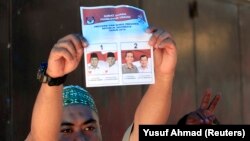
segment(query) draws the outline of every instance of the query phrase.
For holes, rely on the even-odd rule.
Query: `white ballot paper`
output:
[[[146,33],[145,31],[148,26],[148,24],[144,10],[132,6],[124,5],[120,5],[116,6],[108,6],[86,7],[80,7],[82,31],[83,37],[87,39],[89,46],[84,50],[86,87],[94,87],[109,86],[128,85],[151,84],[155,82],[154,74],[153,53],[153,49],[148,45],[148,41],[152,34]]]

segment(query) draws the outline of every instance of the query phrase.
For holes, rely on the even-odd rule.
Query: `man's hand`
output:
[[[215,115],[214,114],[215,109],[221,97],[221,95],[219,94],[215,95],[212,101],[210,102],[211,95],[211,91],[209,90],[207,90],[204,95],[201,102],[200,108],[193,112],[189,113],[186,120],[186,124],[189,125],[207,125],[218,124],[218,122]]]
[[[172,38],[172,37],[168,32],[154,27],[151,27],[147,29],[147,30],[148,33],[152,33],[152,35],[149,41],[149,45],[153,46],[154,50],[154,61],[156,78],[164,78],[165,74],[166,76],[168,75],[173,76],[173,74],[174,74],[177,61],[177,54],[175,42]]]
[[[58,40],[58,41],[53,47],[51,50],[49,57],[48,62],[47,74],[52,77],[54,77],[54,78],[63,76],[71,72],[76,69],[78,65],[81,60],[83,52],[83,48],[87,46],[88,45],[85,39],[83,38],[79,35],[74,34],[70,34]]]

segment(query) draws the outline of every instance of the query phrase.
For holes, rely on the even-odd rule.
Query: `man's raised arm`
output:
[[[166,124],[169,116],[171,105],[172,92],[172,88],[175,71],[177,60],[177,53],[175,43],[171,36],[168,32],[153,27],[148,29],[148,32],[152,33],[152,37],[150,38],[149,43],[154,49],[155,84],[150,85],[148,89],[144,95],[136,110],[134,118],[134,124],[132,132],[131,131],[130,141],[139,141],[139,124]]]
[[[62,98],[63,84],[58,85],[54,86],[49,86],[48,83],[42,83],[41,87],[37,96],[33,110],[32,117],[31,126],[31,130],[26,140],[29,141],[54,141],[58,140],[58,136],[60,131],[60,127],[62,115],[63,105]],[[50,53],[48,61],[48,66],[46,72],[47,75],[53,78],[57,78],[62,77],[68,74],[76,69],[82,57],[84,47],[88,45],[78,36],[72,34],[67,36],[66,36],[59,40],[53,47]]]

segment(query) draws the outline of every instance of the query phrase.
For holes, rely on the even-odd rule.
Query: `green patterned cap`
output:
[[[63,90],[63,105],[66,106],[76,104],[81,104],[85,106],[87,106],[93,110],[97,113],[97,109],[94,101],[92,97],[87,90],[86,90],[79,86],[75,85],[68,85],[70,86],[65,86]]]

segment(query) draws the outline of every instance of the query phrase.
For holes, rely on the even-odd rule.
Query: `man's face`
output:
[[[89,107],[78,104],[76,105],[72,105],[64,107],[63,114],[63,119],[61,124],[59,141],[74,141],[78,140],[85,141],[101,141],[102,139],[101,132],[98,115],[92,110]]]
[[[92,58],[91,59],[91,66],[94,68],[96,68],[98,64],[98,58],[94,57]]]
[[[128,64],[132,63],[134,61],[134,57],[132,52],[128,52],[126,55],[125,59]]]
[[[146,66],[147,68],[148,61],[147,57],[141,57],[140,61],[141,65],[141,67],[145,68]]]
[[[107,62],[109,65],[110,68],[115,62],[115,58],[113,57],[107,57]]]

